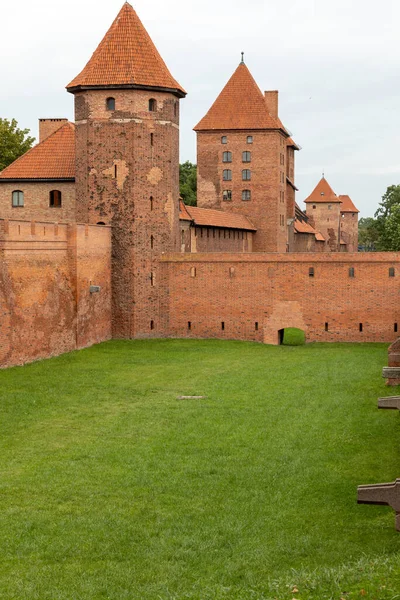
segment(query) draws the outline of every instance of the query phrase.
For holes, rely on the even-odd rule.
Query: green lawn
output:
[[[380,371],[387,362],[386,344],[312,344],[295,347],[274,347],[242,342],[158,340],[108,343],[54,359],[0,372],[0,598],[24,600],[75,600],[106,599],[183,600],[352,599],[364,597],[378,600],[400,598],[400,534],[394,530],[394,513],[389,507],[356,505],[356,485],[394,480],[400,473],[400,420],[397,411],[378,411],[377,398],[397,391],[384,386]],[[181,395],[202,395],[205,399],[176,399]]]

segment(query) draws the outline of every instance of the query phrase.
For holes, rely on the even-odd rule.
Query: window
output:
[[[329,211],[330,210],[332,209],[332,205],[330,203],[328,206]]]
[[[105,226],[105,222],[97,222],[97,225],[104,226]]]
[[[247,142],[248,144],[252,144],[253,142],[253,136],[247,136]]]
[[[362,332],[363,332],[363,323],[359,323],[359,331]]]
[[[328,332],[329,330],[329,326],[328,322],[325,322],[325,331]]]
[[[150,211],[153,211],[153,198],[154,197],[150,196]]]
[[[149,101],[149,111],[151,112],[155,112],[157,109],[157,101],[155,99],[151,98]]]
[[[355,276],[355,270],[352,266],[350,269],[349,267],[349,277],[354,278]]]
[[[177,116],[178,103],[176,101],[174,104],[174,116]]]
[[[12,192],[12,206],[15,207],[23,207],[24,205],[24,194],[21,190],[17,190]]]
[[[150,329],[153,330],[154,330],[154,322],[155,321],[151,320],[150,325]]]
[[[224,331],[225,329],[225,322],[221,322],[221,330]]]
[[[314,271],[314,267],[310,267],[309,270],[309,277],[314,277],[315,272]]]
[[[251,200],[251,190],[242,190],[242,199],[243,201],[247,201]]]
[[[232,191],[230,190],[224,190],[223,193],[223,200],[226,201],[231,201],[232,199]]]
[[[315,209],[316,209],[316,205],[313,205],[312,208]]]
[[[394,323],[394,332],[397,333],[398,331],[398,324],[396,323]]]
[[[60,207],[61,205],[61,191],[57,190],[51,190],[49,194],[49,206],[52,207]]]
[[[228,138],[227,140],[227,136],[222,136],[221,139],[221,143],[223,144],[227,144]]]
[[[242,162],[251,162],[251,152],[248,151],[244,151],[242,154]]]
[[[389,270],[389,277],[394,277],[395,275],[395,269],[394,267],[390,267]]]
[[[106,110],[110,111],[114,111],[115,109],[115,98],[111,97],[110,97],[106,99]]]
[[[258,322],[255,322],[255,331],[258,331],[259,327]]]
[[[192,322],[188,321],[188,328],[189,332],[191,329],[191,323]]]
[[[230,170],[224,170],[223,173],[223,179],[224,181],[228,181],[232,180],[232,171]]]
[[[232,153],[227,151],[228,152],[223,152],[223,162],[232,162]]]
[[[155,145],[154,144],[154,133],[152,133],[150,134],[150,138],[151,146]]]
[[[246,181],[251,180],[251,171],[247,169],[246,169],[242,171],[242,180]]]

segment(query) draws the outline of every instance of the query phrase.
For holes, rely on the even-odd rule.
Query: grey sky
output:
[[[196,160],[195,136],[191,129],[206,112],[239,63],[241,50],[245,50],[245,61],[261,89],[278,89],[280,93],[280,117],[303,150],[297,154],[296,182],[300,190],[296,197],[300,204],[317,183],[323,170],[336,193],[349,194],[364,216],[372,215],[388,185],[400,183],[400,54],[398,40],[400,0],[267,0],[232,0],[228,3],[209,0],[193,3],[174,0],[132,0],[133,5],[174,76],[189,93],[182,103],[181,136],[181,160]],[[73,97],[64,90],[65,86],[84,66],[121,7],[123,0],[39,0],[35,2],[21,0],[17,3],[2,3],[2,35],[0,39],[2,92],[0,96],[0,117],[17,119],[21,128],[28,127],[37,137],[37,118],[66,116],[73,121]]]

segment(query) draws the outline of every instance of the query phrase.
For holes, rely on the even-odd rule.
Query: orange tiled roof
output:
[[[344,212],[359,213],[360,211],[356,208],[354,204],[348,195],[339,195],[340,201],[341,199],[342,204],[339,211]]]
[[[222,228],[239,229],[251,231],[256,231],[256,229],[248,219],[243,215],[238,214],[226,211],[188,206],[184,205],[185,209],[185,214],[188,214],[195,225],[200,226],[218,227]],[[185,218],[182,220],[186,220],[186,216]]]
[[[286,132],[280,120],[271,116],[267,109],[264,97],[247,67],[244,63],[240,63],[236,70],[205,116],[195,127],[194,131],[209,130],[230,130],[241,129],[245,130],[258,129],[281,129]]]
[[[125,86],[134,85],[172,89],[180,96],[184,96],[186,92],[172,76],[132,6],[126,1],[116,18],[83,70],[68,84],[67,89],[72,92],[77,88],[96,86]]]
[[[182,199],[180,197],[180,208],[179,219],[181,220],[185,220],[192,221],[192,217],[190,216]]]
[[[295,231],[299,233],[304,233],[311,234],[315,235],[317,233],[315,229],[307,222],[305,221],[301,221],[296,219],[294,225]]]
[[[50,179],[75,179],[75,129],[72,123],[68,122],[61,127],[42,142],[36,145],[3,170],[0,174],[0,180],[37,179],[43,180]]]
[[[319,241],[323,241],[324,243],[325,239],[324,236],[319,232],[317,232],[315,236],[316,240]]]
[[[294,141],[290,136],[286,141],[286,145],[289,146],[293,147],[294,149],[299,151],[300,149],[300,148]]]
[[[308,203],[341,203],[340,199],[334,192],[325,178],[326,177],[322,177],[322,178],[308,198],[303,202]]]

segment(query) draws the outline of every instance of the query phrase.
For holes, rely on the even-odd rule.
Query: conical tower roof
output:
[[[73,93],[79,89],[96,88],[132,88],[140,87],[156,89],[166,89],[181,97],[185,96],[186,92],[172,76],[132,6],[126,1],[119,13],[82,72],[68,84],[67,90]]]
[[[336,195],[324,176],[323,176],[313,191],[307,199],[303,202],[308,203],[342,203],[341,199]]]
[[[267,109],[264,96],[244,62],[241,62],[236,70],[205,116],[195,127],[194,131],[224,130],[281,129],[286,132],[280,120],[271,116]]]

